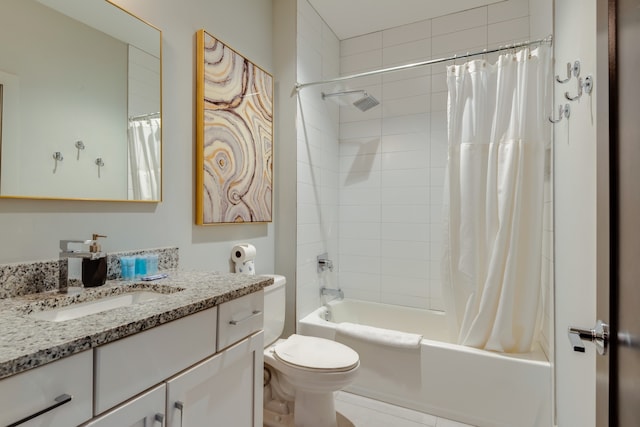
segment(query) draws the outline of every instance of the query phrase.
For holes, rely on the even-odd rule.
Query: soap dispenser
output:
[[[89,249],[90,256],[82,259],[82,282],[85,287],[94,287],[104,285],[106,281],[107,271],[107,261],[106,254],[101,251],[101,246],[98,242],[99,238],[108,236],[93,234],[91,243]]]

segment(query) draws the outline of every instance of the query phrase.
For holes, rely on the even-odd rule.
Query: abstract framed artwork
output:
[[[272,221],[273,153],[273,76],[265,71],[204,30],[199,30],[197,34],[196,127],[196,224],[205,225]]]

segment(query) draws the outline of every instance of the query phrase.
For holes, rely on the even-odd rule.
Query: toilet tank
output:
[[[274,283],[264,288],[264,346],[266,347],[276,341],[282,334],[284,328],[286,300],[286,277],[279,275],[265,275],[274,279]]]

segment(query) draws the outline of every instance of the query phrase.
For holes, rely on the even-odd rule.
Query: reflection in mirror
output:
[[[0,83],[2,90],[0,140],[0,197],[109,200],[161,200],[161,32],[106,0],[3,0],[0,4],[0,39],[12,41],[0,44]],[[104,160],[98,175],[95,161],[99,158]],[[59,151],[63,161],[55,160],[51,155]],[[77,142],[82,142],[82,152]]]

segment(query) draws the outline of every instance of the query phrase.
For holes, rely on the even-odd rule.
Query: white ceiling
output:
[[[445,15],[456,12],[499,2],[504,0],[308,0],[338,37],[341,40],[397,26]]]

